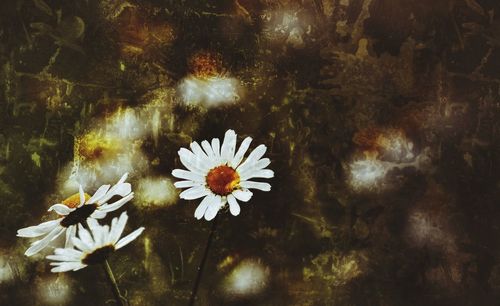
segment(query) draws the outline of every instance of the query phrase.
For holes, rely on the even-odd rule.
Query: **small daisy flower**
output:
[[[57,238],[66,231],[66,236],[65,247],[72,247],[72,237],[76,235],[77,225],[91,219],[102,219],[110,212],[117,210],[133,198],[134,194],[131,190],[131,185],[125,182],[128,175],[126,172],[121,178],[112,188],[110,185],[104,185],[99,188],[92,197],[84,193],[80,184],[79,193],[72,196],[60,203],[51,206],[47,211],[54,211],[61,217],[54,220],[44,222],[38,225],[19,229],[17,233],[18,237],[34,238],[44,236],[43,238],[32,243],[25,253],[26,257],[36,254],[49,245],[49,243]],[[112,197],[117,195],[123,197],[112,203],[107,203]]]
[[[267,149],[265,145],[260,145],[251,152],[245,160],[243,160],[252,140],[251,136],[245,138],[236,152],[237,135],[233,130],[227,130],[221,146],[218,138],[212,139],[211,144],[207,140],[202,141],[201,146],[196,142],[192,142],[190,146],[191,150],[182,147],[178,152],[181,163],[189,170],[176,169],[171,172],[173,176],[185,180],[174,183],[176,188],[189,188],[180,193],[180,198],[188,200],[203,198],[193,215],[200,220],[203,216],[207,220],[211,220],[217,215],[218,211],[228,203],[231,214],[235,216],[240,213],[240,207],[237,200],[245,202],[249,201],[253,194],[249,189],[256,189],[269,192],[272,186],[268,183],[249,181],[253,178],[272,178],[274,174],[273,170],[265,169],[270,163],[269,158],[262,158]]]
[[[76,271],[86,267],[90,265],[102,263],[115,251],[125,246],[137,238],[143,231],[145,227],[141,227],[124,237],[120,239],[128,219],[127,213],[123,212],[119,218],[113,218],[111,226],[106,225],[102,226],[94,219],[89,219],[87,222],[90,232],[81,225],[83,224],[78,224],[78,237],[72,237],[73,244],[77,248],[59,248],[55,249],[54,255],[50,255],[45,258],[54,261],[49,264],[55,267],[50,270],[55,273],[59,272]]]

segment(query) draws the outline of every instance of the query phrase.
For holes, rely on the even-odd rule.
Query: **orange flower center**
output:
[[[79,193],[75,193],[66,199],[62,201],[62,203],[70,208],[74,208],[78,206],[80,203],[80,198]],[[91,195],[84,193],[85,199],[85,201],[89,200]]]
[[[224,165],[213,168],[209,171],[206,177],[206,181],[208,186],[212,192],[218,195],[224,196],[230,194],[238,185],[240,181],[240,178],[237,172],[231,167]]]

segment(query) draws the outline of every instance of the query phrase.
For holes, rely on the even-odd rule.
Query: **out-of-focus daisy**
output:
[[[202,105],[206,107],[216,107],[225,104],[233,103],[240,100],[241,92],[241,82],[237,79],[229,75],[223,65],[222,56],[218,53],[206,51],[201,51],[194,54],[190,59],[188,63],[190,72],[186,77],[182,79],[178,86],[178,90],[184,104],[189,105]]]
[[[182,147],[178,152],[181,163],[189,170],[176,169],[172,171],[172,175],[183,180],[173,184],[178,188],[189,188],[180,194],[180,198],[189,200],[203,198],[194,215],[198,220],[203,217],[207,220],[211,220],[217,215],[218,211],[228,203],[231,214],[237,216],[240,212],[240,207],[237,200],[245,202],[249,201],[253,194],[249,189],[258,189],[264,191],[270,191],[271,185],[267,183],[250,181],[253,178],[272,178],[274,174],[273,170],[265,169],[270,163],[269,158],[262,158],[267,149],[265,145],[260,145],[251,152],[245,160],[243,160],[252,140],[251,136],[245,138],[236,152],[237,135],[233,130],[228,130],[221,145],[218,138],[212,139],[211,144],[205,140],[201,142],[201,146],[196,142],[192,142],[190,146],[191,150]]]
[[[91,219],[101,219],[105,217],[107,213],[118,209],[133,198],[134,194],[131,191],[131,185],[125,182],[128,175],[126,172],[121,178],[112,188],[110,185],[104,185],[99,188],[92,197],[84,193],[83,189],[80,184],[79,193],[72,196],[60,203],[51,206],[47,211],[54,211],[61,217],[54,220],[44,222],[38,225],[24,228],[18,230],[17,236],[21,237],[32,238],[44,236],[43,238],[32,243],[25,253],[26,256],[31,256],[39,252],[47,246],[50,242],[54,240],[66,231],[66,238],[65,247],[72,247],[72,237],[76,235],[77,225]],[[113,196],[121,196],[122,198],[112,203],[107,203]]]
[[[49,264],[55,267],[50,272],[55,272],[77,271],[90,265],[102,263],[108,258],[110,254],[128,244],[137,238],[143,231],[145,227],[141,227],[124,237],[120,239],[128,219],[127,213],[123,212],[119,218],[113,218],[111,226],[106,225],[102,226],[94,219],[88,219],[87,223],[89,227],[90,232],[81,225],[83,224],[78,224],[78,237],[72,237],[75,248],[59,248],[55,249],[55,253],[46,257],[48,259],[54,261]]]

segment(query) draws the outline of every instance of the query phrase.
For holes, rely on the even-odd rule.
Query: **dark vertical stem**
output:
[[[106,273],[105,273],[110,284],[112,288],[113,294],[115,297],[117,304],[121,306],[127,306],[129,305],[128,301],[125,297],[121,295],[120,290],[117,283],[111,268],[107,260],[105,260],[103,264],[103,267]]]
[[[216,228],[217,222],[217,215],[212,222],[212,226],[209,234],[207,242],[202,259],[198,268],[198,273],[194,284],[189,302],[189,306],[193,306],[195,302],[196,297],[199,285],[200,284],[203,271],[206,261]]]

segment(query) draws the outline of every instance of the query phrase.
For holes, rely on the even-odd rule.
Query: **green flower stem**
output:
[[[218,219],[217,215],[212,222],[212,226],[209,234],[207,242],[202,259],[198,268],[198,273],[194,284],[189,302],[189,306],[193,306],[195,302],[196,297],[199,285],[200,284],[203,271],[206,261],[216,228],[217,222],[217,217]]]
[[[103,267],[106,273],[107,277],[108,280],[110,284],[117,303],[117,305],[123,306],[127,306],[129,305],[128,301],[120,292],[120,290],[117,283],[112,270],[107,260],[106,259],[103,263]]]

